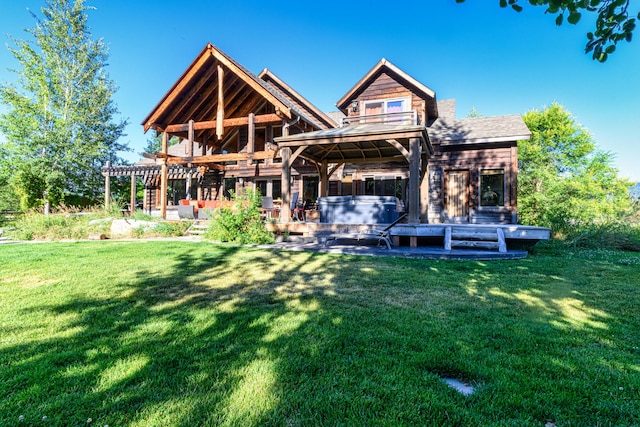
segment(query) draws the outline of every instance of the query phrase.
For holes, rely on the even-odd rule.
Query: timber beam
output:
[[[251,153],[238,153],[216,154],[204,156],[189,157],[167,156],[167,164],[185,164],[189,163],[196,164],[219,163],[248,160],[252,159],[256,160],[271,159],[276,158],[278,153],[274,151],[261,151],[250,154]],[[164,156],[158,155],[159,159]]]
[[[254,119],[254,124],[278,124],[282,122],[282,118],[276,113],[269,113],[271,114],[256,115]],[[223,119],[223,127],[231,127],[248,125],[249,120],[248,116],[246,117]],[[202,130],[217,129],[217,119],[212,121],[194,122],[193,129],[197,131]],[[189,132],[189,123],[184,124],[177,124],[169,125],[164,128],[164,131],[170,133],[185,132]]]

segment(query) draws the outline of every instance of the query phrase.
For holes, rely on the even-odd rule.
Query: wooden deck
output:
[[[395,246],[440,246],[446,249],[459,248],[494,250],[502,252],[508,247],[523,246],[533,244],[541,240],[548,240],[550,236],[550,229],[546,228],[513,224],[444,224],[397,224],[389,232]],[[366,224],[328,224],[305,222],[292,222],[288,223],[271,223],[267,224],[268,229],[277,234],[301,235],[321,241],[324,236],[335,234],[370,234],[385,227],[385,224],[370,225]]]

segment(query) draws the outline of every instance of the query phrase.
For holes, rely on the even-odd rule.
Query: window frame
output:
[[[506,167],[487,167],[483,168],[480,168],[478,172],[478,208],[481,210],[497,210],[504,209],[507,205],[507,172]],[[483,204],[484,197],[483,196],[488,190],[483,189],[483,176],[490,176],[493,175],[502,175],[502,187],[501,189],[502,193],[496,193],[499,198],[497,204]],[[488,171],[494,171],[499,173],[483,173]],[[502,196],[500,200],[500,195]]]
[[[403,101],[402,112],[411,111],[410,106],[411,97],[397,97],[395,98],[383,98],[379,99],[363,100],[362,103],[361,110],[363,113],[362,115],[366,116],[366,108],[368,104],[382,103],[382,110],[383,110],[380,114],[388,114],[388,103],[392,102]]]

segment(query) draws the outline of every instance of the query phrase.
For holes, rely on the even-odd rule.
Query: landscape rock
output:
[[[131,236],[133,230],[138,228],[151,229],[157,226],[156,222],[137,220],[128,219],[117,219],[113,220],[110,230],[111,237],[127,237]]]

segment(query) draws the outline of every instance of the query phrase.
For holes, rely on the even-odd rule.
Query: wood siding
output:
[[[409,98],[411,103],[410,110],[414,110],[418,112],[418,116],[421,124],[425,124],[428,118],[426,111],[426,101],[418,95],[387,74],[383,72],[365,89],[357,96],[356,100],[360,103],[367,101],[396,98]],[[358,112],[354,112],[349,108],[348,113],[350,117],[357,116],[364,114],[361,104]]]
[[[438,223],[446,221],[451,216],[446,212],[447,184],[446,179],[449,172],[465,170],[469,171],[469,223],[512,223],[517,206],[516,197],[517,188],[516,184],[517,174],[517,152],[510,144],[475,146],[442,146],[438,144],[434,144],[435,155],[429,160],[429,206],[428,219],[430,223]],[[484,169],[504,169],[505,175],[504,206],[496,207],[480,207],[480,171]]]

